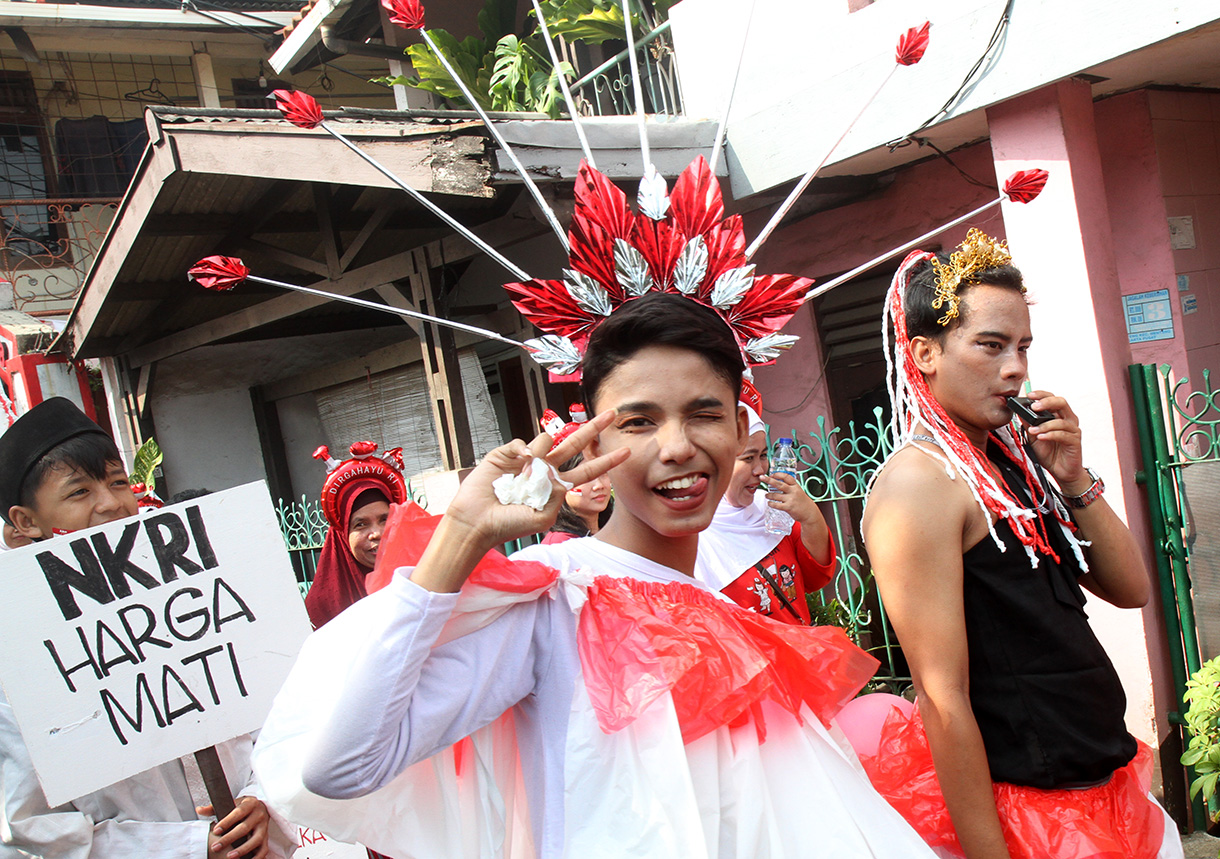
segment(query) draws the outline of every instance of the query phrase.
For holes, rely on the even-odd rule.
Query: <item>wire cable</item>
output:
[[[1003,11],[983,52],[968,72],[960,85],[939,110],[912,132],[887,144],[890,151],[920,142],[918,135],[943,118],[953,109],[993,51],[1002,39],[1007,30],[1015,0],[1007,0]]]

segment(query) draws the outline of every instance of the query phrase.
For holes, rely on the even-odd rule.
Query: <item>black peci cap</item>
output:
[[[39,459],[58,445],[76,436],[87,433],[107,435],[101,427],[90,419],[69,399],[57,397],[40,403],[12,424],[0,437],[0,517],[8,522],[8,511],[20,502],[20,494],[24,480]]]

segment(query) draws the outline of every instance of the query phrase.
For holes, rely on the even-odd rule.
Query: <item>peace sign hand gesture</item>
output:
[[[501,504],[492,485],[504,475],[515,476],[524,471],[536,457],[555,467],[585,449],[614,419],[614,410],[608,410],[596,416],[551,450],[551,437],[543,432],[528,444],[520,440],[514,440],[488,453],[462,483],[411,577],[419,585],[435,592],[457,592],[484,553],[508,541],[549,529],[555,522],[567,488],[552,476],[550,496],[542,510],[522,504]],[[559,476],[565,481],[577,485],[591,481],[626,460],[630,453],[625,447],[585,462]]]

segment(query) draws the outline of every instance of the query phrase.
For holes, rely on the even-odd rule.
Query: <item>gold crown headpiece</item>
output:
[[[977,275],[985,270],[1011,263],[1011,255],[1005,242],[992,238],[976,228],[968,230],[966,238],[950,256],[948,264],[942,264],[939,259],[934,258],[932,264],[937,276],[935,291],[936,297],[932,303],[934,309],[946,308],[944,315],[937,320],[939,325],[947,326],[951,320],[959,316],[960,299],[957,293],[961,286],[977,283]]]

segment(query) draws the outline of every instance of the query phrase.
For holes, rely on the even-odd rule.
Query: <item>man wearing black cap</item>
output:
[[[102,524],[137,514],[137,507],[119,451],[108,435],[66,398],[54,398],[41,403],[12,425],[0,438],[0,513],[19,533],[35,540]]]
[[[144,859],[202,859],[206,856],[257,859],[280,854],[272,850],[270,817],[262,801],[248,794],[254,787],[249,761],[252,742],[248,734],[217,746],[235,794],[240,793],[236,809],[218,824],[198,817],[184,765],[174,760],[53,809],[47,804],[7,699],[0,693],[0,835],[4,845],[42,859],[97,859],[137,857]],[[36,541],[136,515],[138,508],[118,449],[109,436],[67,399],[54,397],[29,410],[0,437],[0,515],[21,534]],[[211,807],[202,807],[200,813],[211,816]]]

